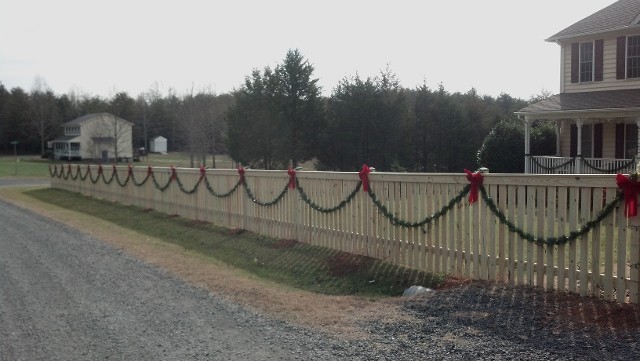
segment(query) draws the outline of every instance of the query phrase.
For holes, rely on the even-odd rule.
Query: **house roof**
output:
[[[555,95],[521,109],[515,114],[524,115],[530,115],[564,113],[589,112],[597,111],[604,112],[613,112],[617,111],[630,112],[638,112],[640,115],[640,89],[626,89],[624,90],[596,91],[592,92],[564,93]]]
[[[106,112],[101,112],[103,113],[95,113],[87,114],[85,115],[65,123],[63,124],[66,125],[78,125],[92,120],[99,117],[101,118],[104,117],[115,117],[126,123],[131,124],[133,123]]]
[[[620,0],[612,4],[585,18],[546,39],[546,41],[553,42],[560,40],[579,36],[596,34],[634,27],[639,27],[638,22],[640,15],[640,0]]]

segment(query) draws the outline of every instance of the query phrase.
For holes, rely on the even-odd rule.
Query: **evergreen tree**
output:
[[[279,156],[285,155],[291,162],[295,168],[299,161],[305,161],[313,158],[318,149],[319,135],[323,127],[323,116],[322,103],[320,97],[321,88],[317,85],[318,79],[313,78],[314,67],[303,56],[296,48],[288,51],[283,63],[276,67],[274,75],[274,99],[276,103],[276,109],[281,125],[282,133],[277,140]]]

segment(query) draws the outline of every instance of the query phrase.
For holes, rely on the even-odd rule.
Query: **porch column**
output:
[[[555,156],[560,156],[560,144],[561,146],[560,139],[561,135],[560,133],[561,129],[561,125],[559,120],[556,120],[555,123],[556,143],[556,149]]]
[[[634,171],[637,172],[640,170],[638,168],[640,164],[640,117],[636,117],[635,119],[638,130],[638,139],[636,148],[637,150],[636,156],[634,164]]]
[[[581,142],[582,138],[582,132],[583,120],[579,117],[576,122],[577,132],[577,153],[576,158],[577,156],[576,169],[576,173],[580,174],[582,171],[582,158],[581,160],[582,152],[582,146]]]
[[[531,120],[529,117],[525,116],[524,123],[525,121],[525,147],[524,151],[525,155],[525,173],[527,174],[531,173],[531,166],[530,162],[531,158],[530,151],[530,128]]]
[[[640,158],[640,117],[636,117],[635,119],[637,127],[638,127],[637,132],[638,130],[638,143],[636,149],[637,147],[637,153],[636,157],[639,158]]]

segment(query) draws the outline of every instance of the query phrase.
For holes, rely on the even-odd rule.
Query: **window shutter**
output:
[[[571,83],[577,83],[579,80],[579,43],[572,43],[571,46]]]
[[[599,123],[594,125],[594,144],[593,157],[596,158],[602,158],[603,156],[603,124]]]
[[[625,124],[623,123],[617,123],[616,125],[615,140],[615,158],[618,159],[623,159],[625,158],[624,151],[624,144],[625,140],[624,135]]]
[[[603,40],[601,39],[595,41],[594,58],[595,67],[594,68],[594,81],[603,81]]]
[[[577,155],[577,127],[575,124],[571,124],[570,129],[570,157],[576,157]]]
[[[625,79],[626,77],[625,71],[626,53],[626,36],[622,36],[617,38],[616,67],[616,79]]]

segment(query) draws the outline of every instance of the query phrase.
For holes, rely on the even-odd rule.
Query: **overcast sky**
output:
[[[361,78],[373,77],[388,66],[396,74],[404,87],[413,88],[425,82],[431,89],[441,84],[450,92],[465,92],[474,87],[479,94],[497,96],[502,93],[526,99],[545,90],[558,93],[560,46],[543,40],[593,12],[610,5],[615,0],[449,0],[431,1],[315,0],[212,0],[206,1],[184,0],[0,0],[0,80],[6,88],[20,87],[27,91],[31,89],[36,76],[40,76],[55,93],[62,94],[71,90],[108,97],[116,91],[126,91],[133,97],[157,83],[162,91],[172,88],[181,94],[192,88],[211,87],[216,93],[224,93],[240,87],[252,70],[281,63],[289,49],[297,48],[313,65],[324,94],[328,96],[342,78],[359,74]]]

